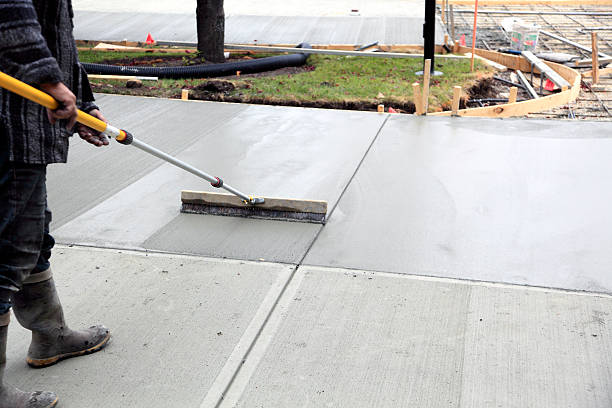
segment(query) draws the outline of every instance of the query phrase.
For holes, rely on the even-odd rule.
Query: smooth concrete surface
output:
[[[93,355],[71,359],[41,370],[29,369],[24,361],[30,337],[14,318],[10,326],[7,368],[4,379],[24,389],[48,389],[57,392],[62,407],[198,407],[240,344],[254,321],[258,330],[269,312],[266,308],[271,307],[284,283],[290,277],[291,267],[272,264],[214,260],[182,256],[124,252],[120,251],[58,247],[52,259],[55,277],[68,324],[75,328],[102,322],[111,329],[113,337],[106,349]]]
[[[424,0],[310,0],[306,2],[299,0],[224,0],[224,8],[226,16],[239,15],[292,16],[348,16],[352,10],[357,10],[361,16],[424,16]],[[134,12],[177,13],[195,13],[196,3],[192,0],[177,0],[170,2],[162,0],[152,0],[145,2],[134,0],[110,0],[101,2],[93,0],[73,0],[73,7],[78,10],[101,12]]]
[[[612,403],[612,378],[610,374],[612,299],[608,296],[596,296],[558,291],[465,282],[342,269],[301,267],[295,277],[221,405],[221,407],[457,407],[609,407]]]
[[[231,15],[226,17],[225,30],[225,43],[232,44],[298,44],[305,42],[312,44],[351,44],[360,45],[369,44],[377,41],[381,44],[422,44],[423,40],[422,33],[423,17],[391,16],[366,17],[362,16],[354,17],[339,16],[335,17],[323,17],[300,15]],[[167,41],[197,43],[197,34],[194,5],[194,12],[178,14],[158,13],[145,11],[141,12],[89,11],[75,10],[75,36],[76,40],[119,41],[127,40],[144,42],[149,32],[156,41]],[[443,43],[445,29],[438,18],[436,32],[436,43]]]
[[[394,115],[387,122],[372,149],[305,260],[308,265],[332,266],[459,278],[603,292],[612,292],[612,276],[609,272],[612,265],[612,213],[609,209],[612,198],[612,140],[608,123],[516,120],[418,118]]]
[[[332,207],[338,200],[387,116],[375,113],[190,102],[118,96],[107,96],[98,100],[102,108],[113,107],[107,118],[153,144],[165,138],[162,149],[178,139],[170,151],[179,158],[209,173],[221,176],[227,183],[249,194],[271,197],[324,200]],[[160,164],[153,170],[139,168],[139,160],[152,160],[136,148],[116,145],[100,154],[106,165],[101,168],[82,157],[97,149],[86,146],[72,153],[69,165],[58,167],[63,174],[50,174],[49,190],[54,191],[55,186],[62,185],[62,191],[49,199],[51,208],[68,217],[74,207],[89,209],[54,227],[54,234],[60,242],[123,248],[144,248],[210,256],[298,263],[321,228],[316,224],[179,214],[181,190],[214,190],[208,183],[169,164]],[[118,149],[130,150],[130,156],[113,156]],[[79,181],[70,180],[73,172],[79,172]],[[81,190],[81,185],[87,189],[100,189],[94,193]],[[131,177],[128,181],[121,179],[124,173]],[[133,176],[131,169],[136,171],[139,178]]]
[[[612,146],[608,124],[520,120],[429,118],[359,112],[209,103],[103,95],[98,99],[111,122],[131,130],[136,135],[247,192],[264,196],[325,200],[329,202],[328,224],[324,227],[312,224],[179,214],[180,190],[213,190],[206,182],[133,148],[115,144],[105,149],[95,149],[76,138],[68,166],[51,166],[49,177],[49,202],[56,216],[53,231],[59,242],[122,248],[140,248],[240,259],[298,263],[306,256],[305,264],[342,267],[603,292],[612,292],[612,279],[608,272],[612,263],[612,216],[608,208],[612,198],[611,162]],[[380,135],[365,159],[366,151],[380,130]]]
[[[135,181],[141,178],[164,163],[160,160],[134,148],[122,146],[112,141],[108,147],[96,148],[74,136],[71,141],[68,161],[69,165],[53,165],[48,168],[48,189],[49,201],[53,206],[54,220],[53,227],[57,228],[113,195]],[[197,141],[212,137],[232,118],[245,109],[247,105],[203,103],[187,103],[177,100],[126,97],[98,94],[97,101],[107,119],[117,127],[128,129],[140,139],[170,154],[175,154],[183,150]],[[202,122],[183,119],[185,118],[202,118]]]

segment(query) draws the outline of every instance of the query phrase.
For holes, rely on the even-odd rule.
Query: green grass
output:
[[[422,59],[396,59],[357,57],[343,57],[319,55],[314,55],[309,58],[308,64],[315,67],[314,71],[291,75],[247,79],[233,82],[241,88],[234,91],[250,97],[267,96],[273,99],[283,99],[305,101],[359,101],[395,103],[407,103],[413,99],[412,83],[417,82],[422,83],[422,76],[417,76],[415,72],[422,69]],[[470,72],[469,60],[448,59],[438,58],[436,62],[436,69],[443,71],[444,75],[432,78],[430,93],[433,103],[439,105],[449,102],[452,98],[452,87],[456,85],[465,85],[473,81],[478,75]],[[486,71],[485,65],[476,60],[476,71]]]
[[[311,55],[306,63],[307,70],[296,74],[286,74],[262,77],[218,78],[232,82],[236,87],[229,97],[239,101],[279,104],[289,101],[307,103],[337,103],[353,102],[374,105],[379,103],[389,106],[408,106],[413,100],[412,82],[422,83],[423,78],[414,73],[422,68],[422,60],[409,58],[405,59],[396,59],[361,57],[345,57],[321,55]],[[436,58],[436,70],[442,71],[444,75],[431,78],[430,93],[430,111],[449,109],[453,86],[458,85],[465,90],[479,78],[488,73],[490,69],[479,61],[475,61],[475,72],[470,72],[469,59],[454,59]],[[119,93],[176,98],[180,97],[181,89],[191,89],[211,79],[173,80],[166,79],[156,82],[145,81],[142,88],[126,89],[123,81],[93,80],[94,90],[98,92]],[[101,51],[81,51],[80,56],[82,62],[98,62],[102,60],[171,55],[165,54],[136,52],[132,53],[112,53]]]

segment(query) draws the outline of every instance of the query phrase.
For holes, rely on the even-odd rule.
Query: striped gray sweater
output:
[[[72,32],[73,26],[72,22],[73,14],[71,0],[0,0],[0,71],[34,86],[44,83],[62,81],[77,95],[77,102],[82,109],[88,111],[93,107],[93,96],[85,73],[78,61],[78,55]],[[66,162],[68,149],[68,137],[72,134],[66,130],[64,120],[52,125],[48,121],[44,108],[3,89],[0,93],[0,137],[7,138],[10,151],[10,160],[14,162],[37,164],[45,164]],[[5,139],[3,145],[7,145]]]

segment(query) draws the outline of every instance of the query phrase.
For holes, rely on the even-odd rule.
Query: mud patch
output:
[[[222,92],[224,93],[228,93],[234,90],[235,86],[231,82],[225,81],[210,81],[199,85],[195,87],[194,92],[199,92],[218,93]]]

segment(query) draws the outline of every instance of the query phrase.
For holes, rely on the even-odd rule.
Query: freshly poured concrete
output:
[[[609,124],[514,120],[416,118],[404,116],[392,116],[307,257],[305,264],[370,269],[376,270],[607,292],[612,291],[612,276],[609,272],[612,265],[612,213],[609,208],[612,197],[612,141]]]
[[[99,100],[102,109],[115,107],[106,117],[153,144],[163,138],[162,149],[176,142],[169,151],[179,158],[209,173],[221,176],[227,183],[247,193],[270,197],[323,200],[328,201],[330,208],[336,203],[387,116],[374,113],[286,108],[162,100],[115,96],[108,96]],[[108,164],[101,169],[82,158],[97,149],[86,146],[74,153],[68,166],[63,166],[61,175],[51,174],[49,190],[54,191],[56,185],[62,185],[61,195],[50,197],[51,207],[61,214],[70,214],[76,206],[89,209],[54,229],[54,235],[62,242],[118,247],[143,248],[254,260],[263,259],[284,262],[299,262],[319,230],[320,225],[299,223],[179,214],[181,190],[214,190],[207,182],[148,155],[133,147],[115,145],[100,158]],[[81,182],[67,183],[70,173],[79,171]],[[112,156],[116,150],[130,150],[130,157]],[[146,160],[152,167],[139,169],[139,160]],[[97,192],[81,191],[80,185]],[[131,169],[135,169],[139,177],[135,179]],[[117,107],[132,113],[123,114]],[[154,162],[160,166],[151,171]],[[129,180],[121,178],[124,171]]]
[[[69,155],[69,165],[53,165],[49,167],[48,187],[49,201],[53,204],[54,220],[53,227],[57,228],[106,199],[163,164],[160,160],[137,149],[120,145],[112,140],[108,147],[96,148],[81,141],[77,138],[72,138]],[[106,118],[116,126],[127,129],[140,139],[170,154],[176,154],[199,140],[204,140],[215,135],[232,118],[247,109],[246,105],[202,103],[187,103],[177,100],[169,100],[149,98],[118,97],[109,95],[97,95],[97,102],[103,108]],[[184,120],[185,117],[205,118],[205,123],[191,120]]]
[[[312,44],[369,44],[377,41],[381,44],[419,44],[423,42],[422,31],[423,17],[388,16],[366,17],[324,17],[300,15],[230,15],[226,17],[225,34],[225,42],[232,44],[298,44],[305,42]],[[197,34],[194,3],[193,11],[189,14],[157,13],[146,10],[139,12],[119,12],[75,11],[75,38],[79,40],[118,41],[128,40],[144,42],[150,32],[156,41],[167,41],[197,43]],[[436,43],[442,43],[444,38],[444,27],[438,19],[436,31]],[[109,20],[115,23],[109,25]]]
[[[226,407],[282,407],[298,405],[305,407],[528,407],[608,407],[612,402],[612,383],[608,361],[612,351],[610,319],[612,298],[519,287],[486,285],[352,270],[301,267],[275,313],[260,339],[221,406]]]
[[[201,259],[181,256],[126,253],[110,250],[77,249],[63,247],[56,250],[52,260],[56,280],[68,323],[73,327],[85,327],[101,321],[111,329],[114,338],[105,350],[90,356],[67,360],[43,370],[32,370],[24,362],[29,338],[14,318],[10,328],[6,378],[25,389],[48,389],[56,391],[60,397],[62,407],[165,407],[169,406],[198,407],[239,344],[252,341],[248,333],[253,320],[259,328],[285,282],[293,269],[287,266]]]
[[[320,225],[199,215],[179,214],[181,189],[212,190],[208,183],[133,148],[114,144],[111,148],[95,149],[75,139],[68,166],[52,166],[49,177],[49,201],[56,215],[54,234],[60,242],[124,248],[142,248],[229,258],[297,263],[306,255],[305,264],[345,267],[606,292],[612,291],[612,279],[608,272],[612,263],[612,215],[608,210],[612,197],[611,161],[612,147],[608,124],[513,120],[426,118],[358,112],[190,102],[106,95],[99,101],[110,120],[159,147],[249,193],[265,196],[328,200],[329,221],[316,241]],[[380,135],[359,169],[359,164],[379,130]]]

